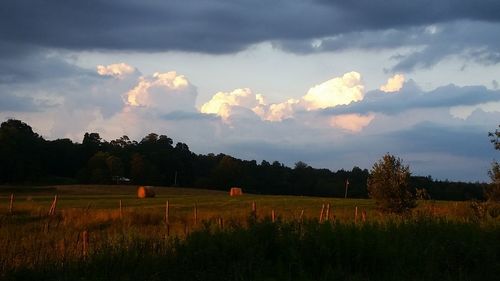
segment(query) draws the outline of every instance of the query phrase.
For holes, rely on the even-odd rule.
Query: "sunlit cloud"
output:
[[[242,88],[240,89],[236,89],[231,92],[219,92],[214,95],[210,100],[202,105],[200,111],[206,114],[215,114],[219,116],[226,122],[233,112],[232,107],[241,107],[249,109],[259,116],[265,116],[265,101],[263,96],[259,94],[255,94],[248,88]]]
[[[125,63],[118,63],[116,64],[111,64],[106,66],[104,65],[98,65],[97,68],[97,73],[102,76],[111,76],[118,79],[122,79],[126,76],[136,72],[135,68]]]
[[[139,81],[136,86],[125,94],[124,99],[127,105],[135,107],[145,107],[159,109],[164,112],[169,112],[177,110],[193,111],[194,105],[197,94],[196,88],[190,84],[186,77],[182,75],[179,75],[174,71],[164,73],[154,73],[152,77],[140,77]]]
[[[286,102],[274,104],[269,105],[267,113],[265,115],[265,120],[274,122],[279,121],[281,121],[288,118],[292,118],[296,109],[294,108],[298,106],[300,101],[296,99],[290,99],[286,101]]]
[[[353,71],[345,74],[341,77],[337,77],[315,86],[311,88],[303,98],[304,103],[307,110],[311,110],[322,109],[339,105],[346,105],[356,101],[362,100],[364,96],[364,86],[361,80],[361,74]]]
[[[366,115],[356,114],[348,114],[335,116],[330,119],[330,125],[333,127],[340,128],[348,131],[355,132],[360,132],[364,128],[370,124],[375,117],[374,113],[370,113]]]
[[[311,111],[339,105],[346,105],[354,101],[362,100],[364,96],[364,86],[362,85],[361,76],[358,72],[349,72],[340,77],[336,77],[323,83],[313,87],[301,99],[295,99],[291,98],[283,102],[267,104],[263,95],[259,94],[254,94],[251,89],[246,88],[236,89],[231,92],[218,92],[207,102],[202,105],[200,111],[206,114],[215,114],[221,117],[227,123],[232,115],[248,112],[241,109],[244,108],[250,110],[264,121],[279,122],[289,118],[293,118],[297,110],[304,110]],[[234,110],[237,106],[240,110]]]
[[[385,85],[381,85],[379,89],[382,91],[387,93],[398,92],[403,86],[405,79],[404,75],[400,74],[397,74],[392,77],[388,79],[387,83]]]

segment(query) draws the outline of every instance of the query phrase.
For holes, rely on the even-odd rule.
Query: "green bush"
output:
[[[368,180],[368,191],[371,198],[375,199],[377,204],[382,210],[397,213],[406,213],[416,206],[416,200],[415,191],[409,186],[410,175],[409,166],[403,165],[401,159],[389,154],[387,154],[372,166]]]

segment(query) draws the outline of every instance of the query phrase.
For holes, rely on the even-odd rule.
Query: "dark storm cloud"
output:
[[[54,79],[83,76],[98,77],[96,72],[81,68],[75,65],[69,61],[65,60],[64,52],[57,52],[38,47],[32,47],[24,45],[18,45],[0,42],[0,84],[22,83],[26,82],[33,83],[49,78]]]
[[[80,50],[96,49],[145,51],[150,50],[179,50],[212,53],[223,53],[239,51],[252,44],[264,41],[299,40],[307,40],[357,32],[395,29],[461,20],[496,22],[500,21],[500,2],[492,0],[480,1],[465,0],[457,1],[448,0],[432,1],[367,0],[351,1],[278,0],[272,1],[257,0],[205,1],[188,0],[180,1],[163,1],[157,0],[135,1],[127,0],[49,1],[5,0],[0,11],[0,37],[2,41],[18,44]]]
[[[404,72],[411,71],[417,68],[427,68],[434,65],[444,58],[454,55],[458,55],[465,59],[484,64],[495,64],[500,62],[500,40],[494,35],[500,33],[500,27],[499,23],[461,21],[434,25],[403,27],[396,29],[389,29],[373,31],[366,31],[346,33],[319,40],[284,40],[274,43],[275,46],[297,53],[305,53],[331,51],[339,51],[349,49],[377,50],[412,46],[418,49],[407,54],[394,56],[396,63],[391,70],[395,72]]]
[[[2,93],[0,96],[0,111],[30,112],[37,111],[38,106],[35,102],[33,98],[13,95],[10,93]]]
[[[428,92],[423,91],[417,87],[414,82],[410,79],[398,93],[385,93],[377,90],[368,92],[363,100],[346,105],[323,110],[322,114],[333,115],[352,113],[358,113],[379,112],[387,114],[397,114],[411,109],[462,106],[475,105],[490,102],[500,101],[500,90],[489,90],[483,86],[469,86],[461,87],[451,84],[446,86],[440,87]]]
[[[487,130],[481,127],[475,126],[462,126],[457,128],[450,126],[444,126],[427,122],[423,122],[405,130],[402,130],[385,135],[386,141],[397,143],[404,146],[405,153],[448,153],[452,155],[457,155],[469,157],[478,157],[488,159],[492,154],[492,149],[491,145],[487,140]]]

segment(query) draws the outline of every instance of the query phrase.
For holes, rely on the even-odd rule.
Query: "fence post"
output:
[[[222,230],[224,228],[224,224],[223,219],[224,218],[220,217],[218,219],[218,224],[220,229]]]
[[[325,207],[325,204],[322,204],[322,206],[320,214],[319,222],[322,223],[323,221],[323,215]]]
[[[84,259],[87,257],[88,251],[88,245],[89,241],[88,232],[87,230],[84,230],[82,236],[83,248],[83,252],[82,252]]]
[[[364,210],[362,210],[362,221],[365,222],[366,222],[366,211]]]
[[[167,232],[167,236],[171,235],[170,234],[170,230],[169,215],[169,202],[167,199],[165,207],[165,221]]]
[[[355,206],[355,223],[357,223],[358,215],[358,206]]]
[[[189,229],[188,220],[186,220],[184,226],[184,232],[186,237],[187,237],[189,233]]]
[[[275,211],[276,210],[272,209],[271,214],[271,219],[274,224],[275,221]]]
[[[121,219],[123,218],[122,207],[122,201],[120,198],[119,203],[119,218]]]
[[[195,202],[194,207],[194,225],[197,225],[198,215],[197,205]]]
[[[257,219],[257,209],[255,201],[252,201],[252,215],[254,219]]]
[[[169,202],[167,199],[165,207],[165,221],[166,225],[169,225]]]
[[[326,207],[326,212],[325,217],[326,221],[329,221],[330,205],[329,202]]]
[[[11,215],[13,212],[13,208],[14,194],[12,193],[10,197],[9,212]]]
[[[57,202],[57,194],[56,194],[52,203],[51,207],[49,211],[49,215],[54,215],[56,210]]]

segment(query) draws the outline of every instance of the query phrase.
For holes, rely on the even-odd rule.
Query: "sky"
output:
[[[487,181],[491,162],[500,158],[489,141],[488,132],[494,131],[500,123],[500,2],[496,0],[444,0],[422,1],[378,0],[181,0],[107,0],[67,1],[4,0],[0,8],[0,121],[15,118],[25,121],[46,139],[68,138],[80,143],[85,132],[98,132],[107,142],[125,135],[138,141],[151,132],[167,135],[175,141],[187,143],[194,153],[223,153],[244,159],[279,161],[291,167],[300,160],[316,168],[351,170],[354,166],[368,169],[387,152],[399,156],[414,174],[444,180]]]

